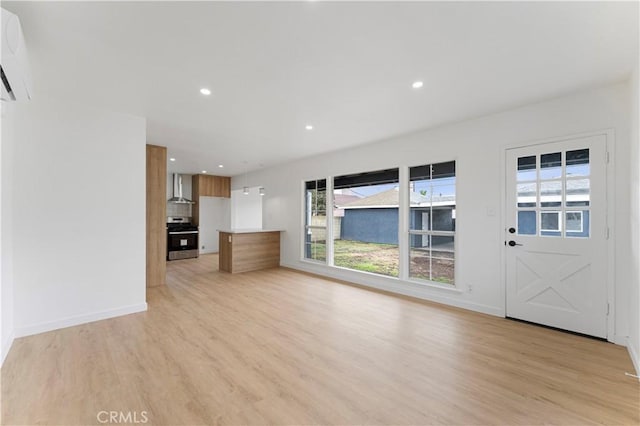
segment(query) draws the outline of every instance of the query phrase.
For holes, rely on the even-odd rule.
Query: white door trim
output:
[[[605,168],[606,184],[607,191],[605,195],[606,209],[606,225],[609,231],[609,237],[607,241],[607,258],[608,262],[607,275],[607,290],[609,309],[607,320],[607,341],[625,346],[626,337],[616,335],[615,272],[615,242],[616,238],[615,221],[615,177],[613,173],[615,169],[615,132],[613,128],[607,129],[590,131],[548,138],[510,143],[502,145],[501,162],[501,204],[500,208],[501,214],[501,227],[497,231],[499,235],[499,241],[504,241],[507,227],[506,200],[506,189],[507,185],[506,178],[507,151],[511,149],[564,141],[578,138],[602,135],[606,137],[606,148],[608,155],[608,161]],[[504,244],[501,244],[501,271],[500,290],[502,294],[502,303],[501,310],[502,316],[506,318],[506,301],[507,297],[506,290],[506,250]]]

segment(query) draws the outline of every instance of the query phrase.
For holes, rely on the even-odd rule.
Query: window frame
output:
[[[457,165],[458,161],[456,157],[454,159],[447,161],[432,162],[427,164],[422,163],[414,166],[407,167],[406,181],[406,187],[408,195],[405,201],[407,224],[406,224],[408,236],[406,246],[407,255],[405,265],[405,276],[407,281],[414,283],[425,285],[436,286],[440,288],[457,289],[456,280],[458,268],[458,249],[457,225],[458,221],[457,216]],[[455,231],[429,230],[423,230],[411,229],[410,223],[411,207],[410,193],[411,177],[411,168],[430,166],[447,163],[453,163],[453,176],[456,180],[454,184],[454,199],[455,203],[452,212],[452,219],[456,221]],[[411,235],[421,236],[426,235],[433,237],[443,236],[444,237],[453,237],[453,259],[454,278],[452,283],[448,283],[415,277],[411,277],[411,269],[410,265],[411,259]],[[433,223],[433,216],[434,206],[433,201],[430,207],[430,219]],[[430,248],[434,244],[430,242]]]
[[[396,185],[400,191],[402,167],[398,166],[365,171],[353,173],[347,173],[331,176],[327,182],[327,187],[330,187],[331,205],[335,207],[335,190],[350,189],[364,187],[384,185]],[[330,216],[332,228],[331,233],[331,242],[330,257],[328,261],[329,266],[348,271],[353,271],[393,279],[400,279],[402,272],[402,256],[400,224],[401,216],[400,195],[397,206],[392,205],[381,207],[384,208],[390,208],[397,207],[397,214],[398,226],[396,230],[397,247],[398,253],[397,275],[389,275],[379,272],[368,271],[335,264],[335,244],[336,238],[333,227],[335,218],[333,208]],[[363,210],[369,207],[362,207]],[[358,210],[355,206],[353,209]]]
[[[328,244],[327,242],[329,238],[328,209],[329,201],[328,197],[327,178],[319,178],[317,179],[306,179],[302,181],[302,230],[301,259],[302,261],[311,262],[315,264],[328,264]],[[325,181],[325,214],[327,218],[324,226],[318,225],[312,225],[307,223],[308,213],[307,194],[309,190],[307,187],[307,183],[315,182],[316,186],[315,191],[319,190],[317,186],[320,181]],[[323,260],[315,259],[307,256],[307,235],[311,235],[312,229],[325,230],[325,259]]]
[[[457,293],[462,292],[458,271],[459,271],[459,237],[457,233],[460,214],[458,206],[458,166],[459,160],[457,156],[448,156],[444,158],[434,158],[441,161],[422,161],[414,165],[396,165],[377,167],[372,167],[370,172],[397,169],[399,194],[398,209],[398,249],[399,253],[398,276],[392,276],[338,266],[333,264],[334,250],[334,225],[333,220],[334,192],[334,178],[359,174],[365,174],[369,172],[331,174],[321,178],[305,179],[301,181],[302,206],[301,223],[301,240],[300,261],[316,265],[323,265],[333,269],[359,274],[363,276],[368,275],[392,282],[397,281],[407,284],[436,288]],[[456,226],[455,231],[426,231],[410,229],[410,203],[409,186],[411,181],[410,172],[412,167],[424,166],[426,162],[433,165],[452,162],[455,166],[455,192],[456,196],[455,215]],[[411,234],[428,233],[433,236],[454,236],[453,254],[454,278],[453,283],[447,283],[410,277],[410,256]],[[306,237],[308,228],[306,222],[306,183],[310,181],[319,181],[326,180],[326,202],[327,220],[325,229],[326,235],[326,246],[325,261],[306,258]]]

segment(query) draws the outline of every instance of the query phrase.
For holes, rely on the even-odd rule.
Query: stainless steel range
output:
[[[167,260],[174,260],[192,258],[198,258],[198,239],[199,231],[197,226],[191,224],[191,217],[167,217]]]

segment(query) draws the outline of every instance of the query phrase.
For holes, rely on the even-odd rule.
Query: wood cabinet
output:
[[[245,272],[278,267],[280,263],[280,231],[260,231],[250,232],[244,231],[232,232],[219,231],[219,270],[234,273]]]
[[[194,201],[197,196],[202,196],[223,197],[230,198],[231,185],[230,184],[230,177],[217,176],[197,174],[192,176],[192,190]]]
[[[146,145],[146,287],[165,285],[166,265],[167,236],[166,227],[166,188],[167,180],[166,176],[167,168],[166,164],[167,152],[165,147],[150,145]]]

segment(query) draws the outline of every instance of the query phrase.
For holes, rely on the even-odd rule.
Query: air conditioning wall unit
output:
[[[2,84],[0,85],[1,89],[1,99],[4,101],[23,101],[30,100],[32,95],[32,85],[30,71],[27,59],[27,52],[23,34],[19,19],[16,15],[1,7],[1,34],[2,44],[1,48],[0,69]]]

